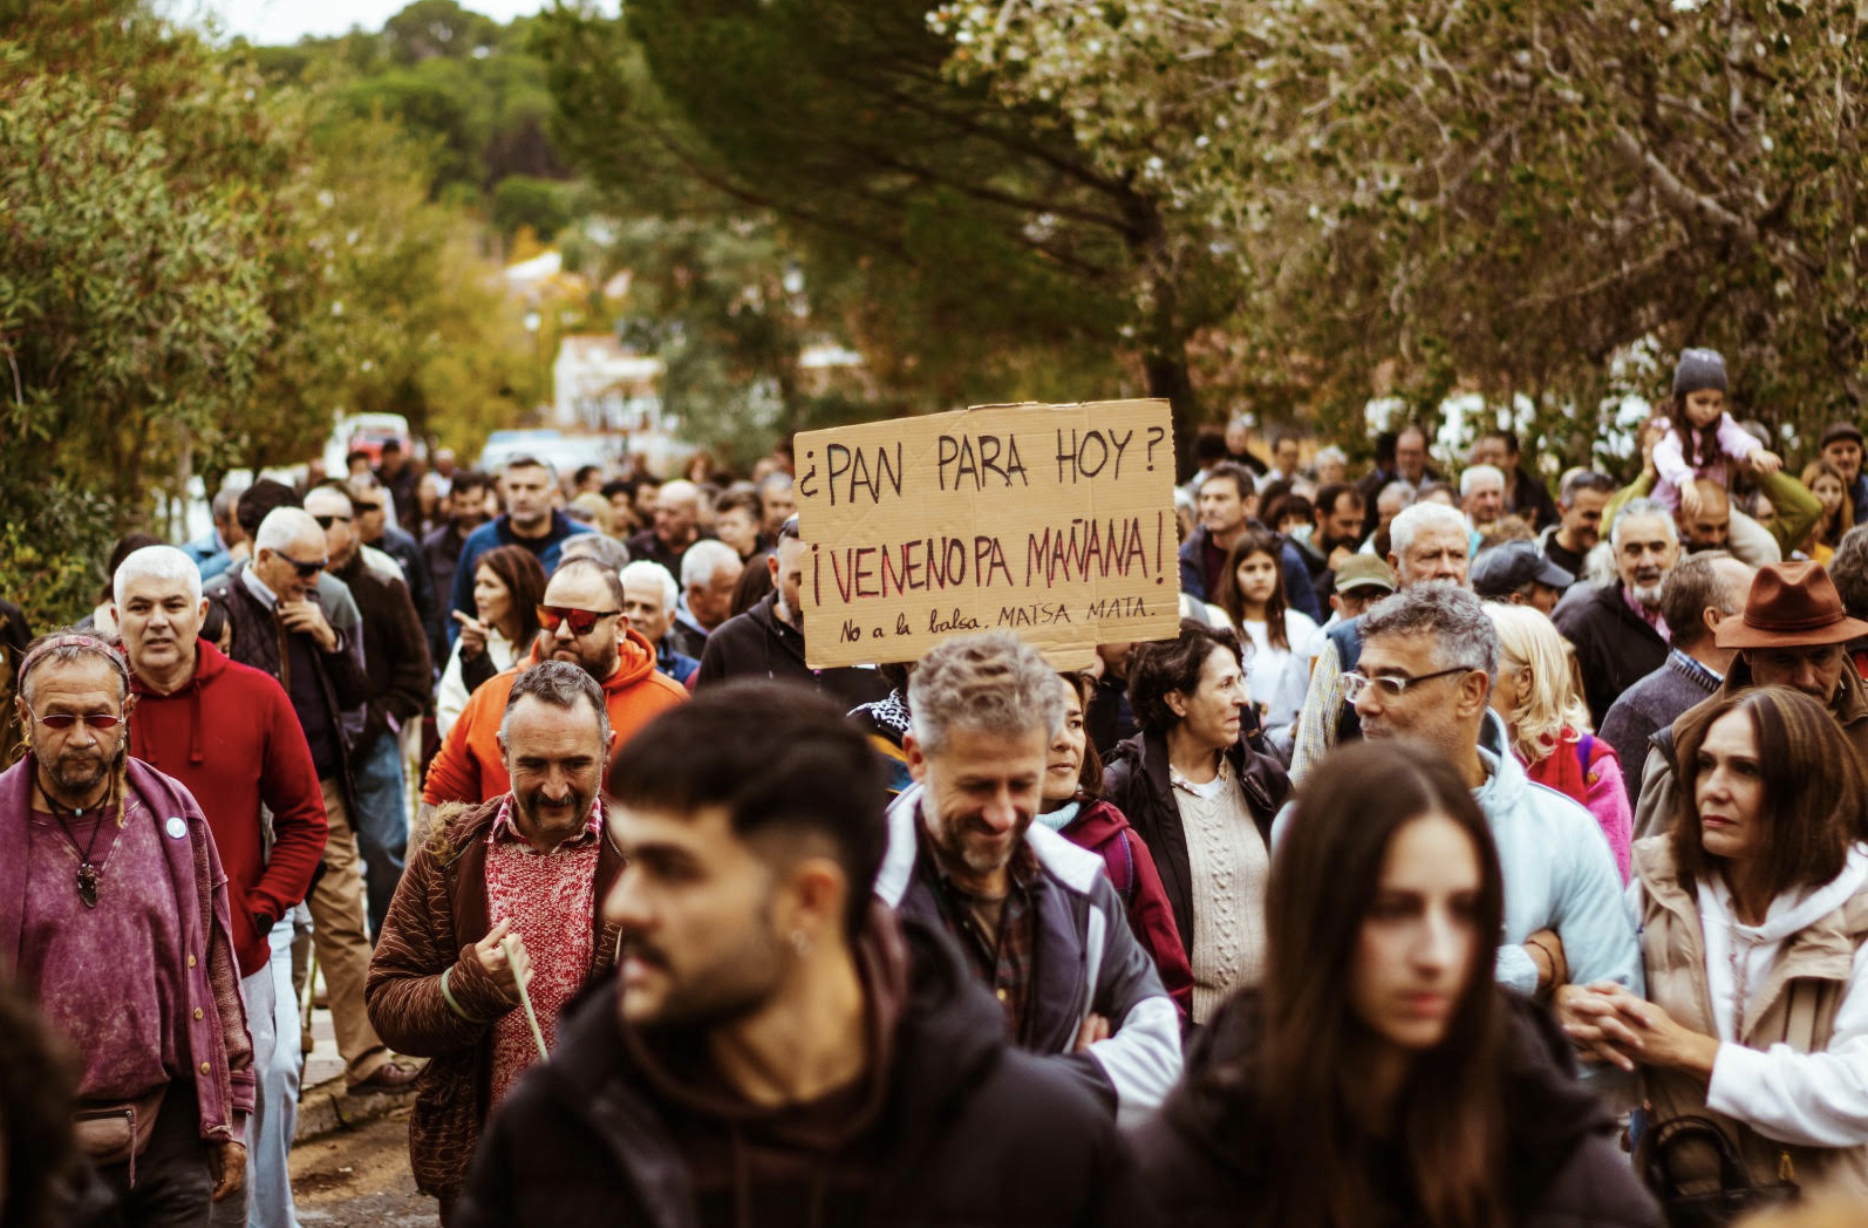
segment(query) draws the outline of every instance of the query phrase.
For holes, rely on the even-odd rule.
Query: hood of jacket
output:
[[[206,640],[197,640],[195,669],[188,681],[174,691],[164,694],[151,689],[135,671],[131,670],[131,690],[138,698],[139,705],[158,705],[174,702],[187,702],[190,707],[189,716],[190,736],[188,760],[191,765],[199,765],[204,762],[202,702],[203,691],[226,673],[229,660],[215,645]]]
[[[1085,847],[1096,848],[1116,838],[1132,827],[1123,812],[1113,804],[1104,800],[1094,800],[1085,804],[1074,819],[1064,830],[1073,842]]]
[[[600,681],[601,690],[607,695],[625,690],[643,681],[656,671],[656,654],[653,646],[635,629],[623,626],[624,636],[617,641],[618,662],[616,667],[607,678]],[[548,639],[541,634],[534,642],[526,658],[526,667],[538,664],[547,659],[542,650]]]
[[[1778,896],[1772,903],[1763,922],[1755,926],[1744,924],[1728,911],[1726,892],[1718,890],[1703,891],[1700,898],[1727,914],[1727,921],[1734,934],[1754,945],[1778,942],[1809,928],[1824,917],[1840,908],[1868,882],[1868,846],[1857,842],[1850,849],[1842,871],[1833,880],[1810,889],[1800,900],[1791,892]]]
[[[1478,751],[1487,771],[1487,780],[1473,792],[1483,811],[1489,815],[1505,814],[1519,804],[1531,783],[1522,765],[1510,748],[1507,728],[1497,713],[1488,708],[1485,713],[1478,740]]]

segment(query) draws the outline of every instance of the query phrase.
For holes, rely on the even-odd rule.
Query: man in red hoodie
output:
[[[619,573],[587,557],[561,563],[549,582],[540,608],[542,632],[531,654],[518,667],[497,676],[476,689],[426,775],[418,832],[410,844],[419,845],[435,808],[450,801],[476,805],[510,791],[511,785],[498,735],[513,683],[520,671],[543,660],[561,660],[582,666],[600,685],[618,747],[659,713],[687,699],[687,690],[656,670],[655,648],[622,621],[624,592]]]
[[[205,610],[198,569],[183,552],[171,546],[149,546],[130,554],[114,577],[115,609],[138,703],[131,725],[131,754],[186,785],[204,812],[228,880],[233,939],[253,1044],[258,1096],[248,1130],[248,1214],[240,1223],[290,1226],[294,1219],[287,1163],[295,1122],[299,1074],[297,1002],[291,990],[291,909],[305,897],[323,854],[327,825],[320,784],[305,736],[281,685],[261,671],[230,661],[212,644],[196,638]],[[262,805],[272,812],[272,846],[267,856]]]

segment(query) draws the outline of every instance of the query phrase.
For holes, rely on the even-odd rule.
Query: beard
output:
[[[1021,815],[1013,837],[998,845],[987,842],[990,838],[986,830],[977,824],[971,814],[942,815],[940,819],[940,844],[950,855],[956,857],[973,873],[983,875],[994,874],[1006,866],[1031,825],[1034,816]]]
[[[48,777],[65,800],[86,797],[101,784],[123,768],[127,755],[127,738],[112,755],[106,755],[100,747],[85,751],[64,750],[54,757],[46,757],[35,748],[35,756],[45,768]]]
[[[667,986],[660,1001],[645,1018],[632,1014],[629,989],[623,988],[624,1016],[647,1030],[678,1030],[683,1034],[698,1034],[730,1025],[763,1009],[777,994],[789,961],[786,957],[787,946],[770,926],[757,919],[742,942],[707,967],[679,973],[667,953],[645,938],[625,933],[621,944],[620,959],[635,959],[658,970]]]
[[[580,651],[575,645],[556,649],[551,653],[551,659],[565,661],[578,665],[600,683],[607,679],[615,671],[619,657],[616,644],[610,643],[598,650]]]
[[[523,816],[531,827],[543,833],[555,834],[572,831],[583,826],[594,801],[594,793],[587,795],[573,790],[566,805],[553,808],[545,796],[543,789],[535,789],[522,794],[515,792],[514,801]]]
[[[1651,584],[1643,585],[1638,583],[1631,586],[1631,592],[1637,602],[1649,609],[1654,609],[1659,606],[1664,585],[1664,581],[1657,581]]]

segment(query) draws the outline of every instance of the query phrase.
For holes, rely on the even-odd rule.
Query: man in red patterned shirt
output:
[[[559,1011],[588,981],[614,964],[617,935],[601,918],[600,904],[624,864],[605,828],[599,782],[612,734],[599,685],[576,663],[547,661],[518,675],[507,702],[499,736],[512,791],[476,806],[455,805],[438,812],[433,837],[412,857],[379,937],[365,992],[371,1022],[396,1051],[431,1058],[411,1119],[409,1155],[419,1188],[440,1198],[443,1224],[448,1223],[481,1128],[507,1090],[540,1055],[523,1002],[527,996],[547,1047],[553,1044]]]

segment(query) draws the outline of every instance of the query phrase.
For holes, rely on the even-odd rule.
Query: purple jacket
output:
[[[232,947],[227,882],[204,815],[185,786],[134,758],[127,760],[128,784],[159,823],[178,816],[186,822],[190,839],[162,839],[186,949],[191,953],[191,966],[184,970],[187,995],[178,1018],[164,1022],[185,1038],[198,1099],[202,1138],[243,1142],[246,1118],[253,1111],[255,1096],[252,1046],[239,993],[239,976]],[[24,926],[26,856],[0,857],[0,969],[10,973],[18,964]],[[27,847],[35,759],[29,754],[0,776],[0,848],[21,850]],[[110,975],[136,975],[136,970],[114,968],[108,959],[99,959],[99,1006],[111,1001]],[[193,952],[205,952],[205,958],[192,958]]]

